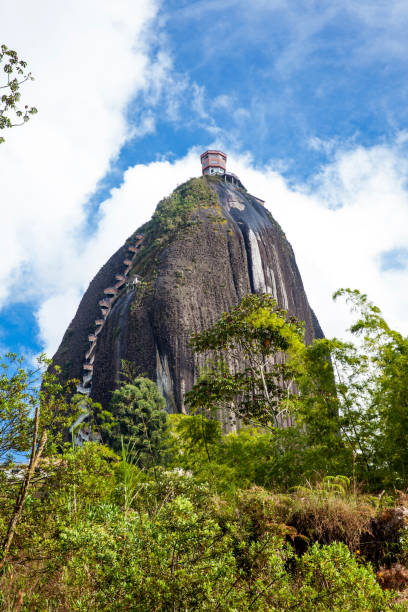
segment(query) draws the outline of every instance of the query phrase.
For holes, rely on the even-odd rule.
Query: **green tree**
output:
[[[295,372],[291,364],[294,356],[304,349],[303,339],[304,325],[292,317],[288,317],[287,312],[278,308],[276,300],[271,295],[246,295],[237,306],[228,313],[224,313],[219,320],[209,329],[192,337],[192,345],[195,351],[213,357],[206,370],[202,372],[197,382],[186,396],[187,403],[191,409],[201,412],[219,410],[231,411],[236,417],[250,423],[270,428],[279,427],[290,411],[293,398],[296,394],[294,383]],[[245,364],[237,371],[236,365],[240,362]]]
[[[222,435],[220,422],[214,418],[209,419],[202,415],[186,415],[176,414],[170,415],[172,448],[172,460],[175,466],[179,466],[192,473],[198,481],[210,483],[216,492],[223,493],[253,485],[269,486],[276,481],[275,464],[274,455],[277,451],[276,437],[279,434],[247,426],[234,433]]]
[[[316,340],[303,352],[296,366],[297,372],[296,381],[300,392],[296,409],[296,420],[299,426],[298,435],[303,450],[298,454],[317,472],[329,474],[345,474],[356,479],[368,481],[371,487],[408,486],[408,338],[389,327],[378,308],[357,290],[340,289],[333,298],[344,297],[358,317],[348,330],[359,339],[355,342],[343,342],[335,338]]]
[[[124,443],[137,457],[137,461],[140,466],[149,467],[159,464],[163,461],[165,452],[164,448],[167,435],[167,415],[165,411],[165,401],[154,382],[144,377],[137,377],[130,383],[125,383],[118,389],[114,391],[110,405],[110,409],[116,422],[105,435],[106,442],[115,450],[120,452]]]
[[[353,378],[351,382],[343,377],[338,382],[353,395],[354,407],[353,411],[342,410],[347,425],[351,433],[357,430],[358,438],[356,448],[358,455],[364,457],[371,479],[378,478],[381,485],[408,486],[408,338],[391,328],[384,319],[379,308],[369,301],[366,295],[355,290],[341,289],[335,294],[334,298],[345,297],[359,317],[350,328],[351,333],[359,338],[357,345],[351,347],[348,354],[352,356]]]
[[[58,380],[59,368],[47,371],[51,363],[43,355],[39,357],[36,368],[31,369],[27,368],[23,357],[19,357],[13,353],[9,353],[0,360],[0,463],[11,458],[14,453],[27,452],[31,447],[36,415],[38,413],[38,426],[41,437],[43,431],[48,430],[47,452],[53,452],[62,442],[64,428],[75,416],[80,409],[76,402],[68,403],[64,394],[71,390],[76,381],[69,381],[63,385]]]
[[[4,63],[3,70],[6,75],[6,81],[3,85],[0,81],[0,89],[5,91],[1,94],[0,105],[0,129],[10,128],[15,126],[22,125],[28,121],[32,115],[37,113],[37,108],[26,105],[23,107],[19,104],[21,97],[20,88],[22,84],[29,80],[33,80],[32,74],[26,70],[27,62],[19,58],[17,52],[8,48],[4,43],[0,47],[0,65]],[[0,136],[0,143],[4,142],[4,138]]]
[[[11,456],[13,452],[23,452],[28,450],[30,445],[31,423],[31,413],[33,398],[27,385],[29,376],[27,372],[23,367],[23,359],[19,358],[14,354],[9,353],[1,360],[0,391],[0,463]]]
[[[9,518],[1,549],[0,572],[4,567],[17,525],[20,520],[34,473],[41,457],[46,453],[53,453],[62,442],[63,431],[70,421],[72,410],[66,400],[71,387],[71,381],[64,386],[58,381],[59,369],[44,371],[52,363],[43,356],[38,359],[38,367],[33,373],[22,368],[23,360],[10,353],[2,363],[3,373],[0,379],[0,416],[4,418],[1,428],[2,437],[0,441],[4,451],[29,451],[29,460],[15,500],[14,508]]]
[[[365,360],[358,357],[356,346],[336,340],[338,339],[317,339],[305,349],[296,365],[296,381],[299,391],[295,411],[295,431],[292,439],[286,438],[284,446],[292,446],[293,451],[288,472],[293,472],[296,466],[299,473],[303,472],[306,477],[311,478],[313,473],[317,476],[343,474],[352,475],[354,455],[360,447],[360,454],[366,456],[368,449],[366,443],[370,424],[361,411],[361,404],[365,389],[361,385],[361,377],[365,368]]]

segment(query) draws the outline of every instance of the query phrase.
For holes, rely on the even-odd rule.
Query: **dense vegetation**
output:
[[[0,386],[0,452],[30,451],[30,468],[18,468],[6,462],[0,473],[0,538],[3,543],[0,576],[0,608],[6,610],[252,610],[406,610],[407,596],[388,587],[402,590],[408,585],[408,542],[404,507],[408,485],[407,462],[408,339],[388,327],[379,310],[358,292],[341,291],[359,313],[351,332],[359,336],[357,344],[324,339],[305,347],[302,341],[302,325],[277,307],[270,295],[246,296],[240,304],[207,331],[191,339],[196,351],[208,356],[208,365],[187,398],[191,415],[166,415],[156,385],[140,377],[125,381],[114,394],[109,412],[93,405],[95,428],[99,426],[104,444],[89,443],[79,449],[63,439],[60,432],[84,406],[76,396],[68,406],[65,392],[54,374],[45,374],[41,390],[13,355],[4,362]],[[240,424],[239,432],[223,435],[221,423],[228,418]],[[233,364],[236,353],[245,354],[248,367],[238,372]]]

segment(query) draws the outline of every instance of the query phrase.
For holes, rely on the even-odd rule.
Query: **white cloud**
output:
[[[150,88],[152,71],[157,78],[161,65],[165,64],[164,53],[155,60],[151,50],[155,40],[150,26],[158,11],[158,0],[119,0],[45,1],[39,4],[22,0],[18,13],[12,3],[3,3],[0,9],[2,40],[26,60],[36,80],[22,87],[22,102],[37,106],[39,112],[26,126],[5,131],[6,142],[0,146],[0,187],[2,215],[2,238],[0,264],[0,306],[11,298],[18,300],[32,296],[42,299],[51,295],[62,285],[70,286],[73,275],[79,274],[72,293],[76,294],[82,281],[82,270],[76,260],[78,239],[87,215],[86,203],[127,138],[154,130],[154,120],[148,110],[140,118],[140,125],[130,132],[125,117],[128,103],[134,96]]]

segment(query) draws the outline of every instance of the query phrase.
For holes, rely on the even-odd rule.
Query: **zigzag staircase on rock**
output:
[[[89,396],[91,391],[93,372],[93,368],[98,338],[111,311],[112,305],[116,298],[119,291],[125,284],[130,288],[140,280],[136,275],[132,283],[127,282],[127,279],[139,249],[144,239],[144,235],[136,234],[137,242],[133,245],[129,245],[126,250],[133,255],[127,255],[123,262],[126,267],[122,272],[115,275],[115,283],[104,289],[104,293],[105,297],[98,301],[101,308],[101,318],[95,319],[95,328],[94,332],[88,335],[90,346],[85,355],[83,366],[84,374],[81,382],[77,387],[77,392]]]

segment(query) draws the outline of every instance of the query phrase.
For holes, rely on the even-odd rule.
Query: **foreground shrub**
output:
[[[395,598],[394,594],[390,592],[386,593],[381,590],[370,568],[360,565],[343,543],[335,543],[328,546],[321,546],[316,542],[302,557],[299,563],[298,570],[299,590],[297,594],[298,603],[302,602],[300,610],[311,612],[333,610],[340,612],[375,611],[399,608],[391,603]]]
[[[316,538],[316,526],[322,523],[323,509],[342,507],[350,496],[353,513],[360,502],[348,493],[326,485],[308,493],[298,489],[294,494],[280,495],[257,486],[223,498],[209,486],[183,470],[158,468],[144,471],[100,445],[88,444],[82,450],[70,451],[49,464],[48,473],[38,479],[34,496],[28,498],[7,566],[0,578],[0,609],[27,611],[59,610],[132,611],[159,610],[185,612],[195,610],[213,611],[348,610],[398,610],[391,593],[382,591],[370,566],[366,566],[342,543],[332,543],[328,546],[315,543],[300,556],[295,552],[296,538],[306,541],[289,522],[290,517],[296,516],[302,503],[308,517],[314,508],[315,523],[306,544]],[[344,510],[340,523],[344,526],[346,514]]]

